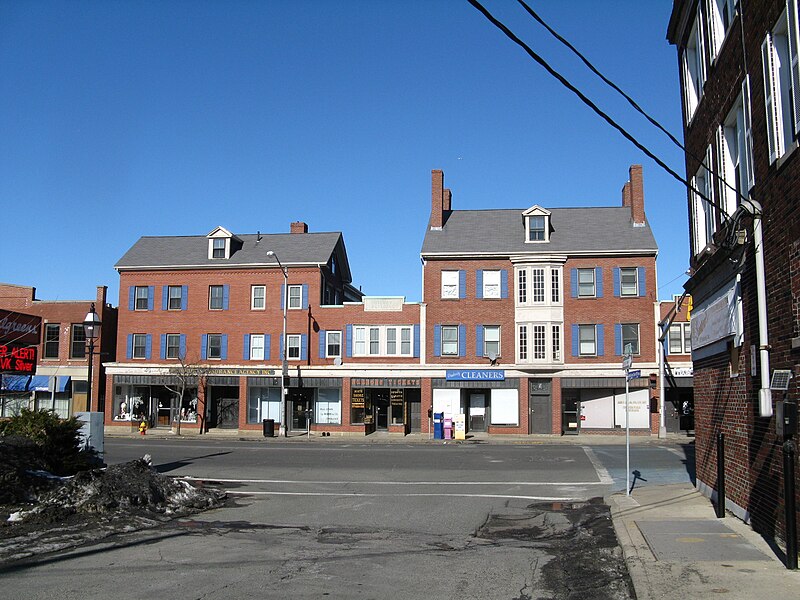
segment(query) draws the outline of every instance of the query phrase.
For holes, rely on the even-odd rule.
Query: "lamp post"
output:
[[[281,388],[280,411],[281,418],[279,430],[279,436],[288,437],[288,424],[286,421],[286,392],[285,379],[288,374],[287,355],[288,348],[286,342],[287,319],[288,297],[288,269],[283,266],[275,252],[271,250],[267,252],[267,256],[275,259],[282,272],[284,279],[283,303],[282,350]]]
[[[95,311],[95,304],[91,303],[90,311],[87,314],[83,323],[86,338],[89,343],[89,347],[87,387],[87,410],[92,412],[92,382],[93,360],[95,345],[95,340],[100,337],[101,321],[99,316]]]

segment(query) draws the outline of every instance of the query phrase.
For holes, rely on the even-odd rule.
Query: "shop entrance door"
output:
[[[468,425],[469,431],[482,432],[486,432],[486,397],[484,392],[479,393],[474,392],[469,394],[469,421]]]
[[[564,390],[562,393],[562,433],[575,435],[579,433],[580,425],[580,413],[579,390]]]
[[[530,382],[530,390],[528,414],[529,434],[548,434],[552,432],[552,407],[550,390],[552,384],[547,380],[532,380]]]
[[[208,420],[208,428],[233,429],[238,428],[238,411],[239,403],[238,394],[239,392],[238,387],[230,386],[209,386],[210,398]]]
[[[313,411],[313,390],[308,390],[302,389],[300,390],[293,390],[290,392],[291,430],[296,431],[306,431],[313,420],[312,409]]]
[[[373,421],[375,424],[377,430],[388,430],[390,404],[389,399],[389,389],[374,389],[372,392],[372,399]]]
[[[407,422],[409,425],[409,431],[413,433],[417,433],[421,432],[421,398],[419,390],[406,390],[407,414]]]

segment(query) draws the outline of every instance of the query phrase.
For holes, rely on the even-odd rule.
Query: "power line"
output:
[[[606,113],[602,110],[575,86],[551,66],[544,59],[513,33],[510,29],[497,19],[482,5],[476,0],[467,0],[471,4],[510,39],[518,45],[553,77],[558,80],[561,84],[571,91],[585,104],[665,171],[690,190],[694,192],[699,198],[720,211],[721,216],[726,214],[722,207],[699,191],[688,181],[681,176]]]
[[[699,158],[691,152],[668,130],[659,122],[645,111],[635,100],[601,72],[572,44],[557,32],[532,8],[523,0],[517,0],[533,19],[541,25],[557,40],[569,49],[583,62],[585,66],[602,80],[606,84],[621,95],[629,104],[649,122],[661,131],[686,155],[700,163],[704,164],[704,158]],[[743,195],[723,177],[708,166],[704,165],[705,170],[722,182],[724,186],[735,192],[739,198],[746,199]],[[727,220],[728,215],[722,210],[722,218]]]

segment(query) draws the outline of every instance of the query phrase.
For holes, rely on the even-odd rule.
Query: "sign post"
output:
[[[629,416],[629,380],[640,375],[640,371],[631,371],[632,361],[631,350],[630,345],[626,345],[622,366],[626,373],[625,396],[625,412],[626,440],[626,495],[630,496],[630,439]]]

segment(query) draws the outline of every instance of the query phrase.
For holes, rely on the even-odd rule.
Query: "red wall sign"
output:
[[[0,347],[0,373],[24,374],[31,375],[35,374],[36,368],[37,348],[21,346],[16,344],[2,344]]]

